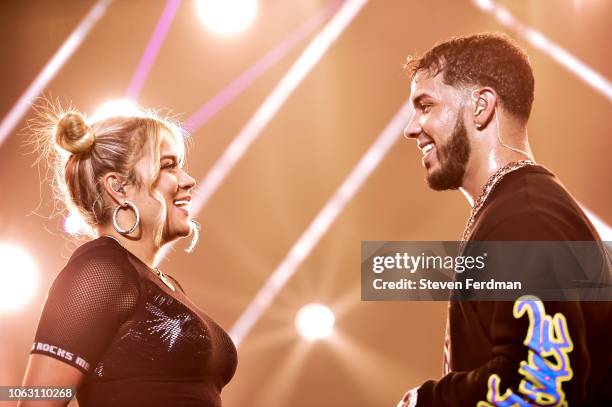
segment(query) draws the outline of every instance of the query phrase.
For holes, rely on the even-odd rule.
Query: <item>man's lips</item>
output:
[[[431,141],[425,141],[427,142],[419,143],[418,146],[419,150],[420,149],[423,154],[422,161],[423,165],[426,166],[426,162],[430,159],[435,152],[436,148],[434,143]]]
[[[419,144],[419,147],[424,155],[430,152],[435,146],[436,145],[432,142],[426,142],[428,143]]]

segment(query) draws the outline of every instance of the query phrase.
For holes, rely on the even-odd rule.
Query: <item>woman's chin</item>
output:
[[[188,236],[191,234],[191,230],[188,224],[187,226],[175,229],[170,232],[168,232],[164,233],[163,239],[165,243],[169,243],[174,241]]]
[[[185,225],[181,225],[181,226],[180,230],[177,230],[177,238],[181,238],[186,237],[190,235],[192,231],[191,230],[191,226],[189,223],[185,223]]]

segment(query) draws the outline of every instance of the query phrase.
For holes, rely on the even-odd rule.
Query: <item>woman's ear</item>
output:
[[[124,183],[121,182],[121,179],[117,173],[112,172],[107,174],[103,178],[103,183],[104,189],[109,196],[118,204],[123,204],[127,197],[125,192]]]

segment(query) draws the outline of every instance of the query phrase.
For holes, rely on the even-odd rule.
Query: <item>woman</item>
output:
[[[50,288],[36,334],[24,380],[23,386],[68,386],[76,388],[79,406],[221,406],[220,392],[236,372],[236,348],[226,332],[191,302],[177,281],[154,266],[154,259],[164,244],[194,234],[191,249],[197,238],[197,229],[188,211],[195,180],[184,170],[184,138],[178,126],[149,112],[127,117],[111,117],[89,125],[78,111],[63,113],[53,125],[47,137],[55,147],[54,157],[57,190],[67,206],[81,215],[91,227],[94,239],[77,248]],[[20,406],[63,406],[68,402],[21,401]]]

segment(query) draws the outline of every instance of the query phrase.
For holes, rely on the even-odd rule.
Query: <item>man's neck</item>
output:
[[[509,115],[500,113],[499,120],[497,115],[495,125],[491,124],[479,135],[471,137],[476,142],[472,144],[471,157],[467,165],[462,184],[461,190],[472,208],[484,190],[484,186],[492,175],[509,163],[524,160],[534,160],[528,141],[526,124],[513,118]]]
[[[462,185],[460,189],[468,201],[469,205],[473,207],[475,203],[482,193],[485,185],[492,175],[509,163],[533,158],[511,150],[504,149],[508,151],[499,150],[493,151],[483,159],[479,160],[475,160],[469,164]]]

